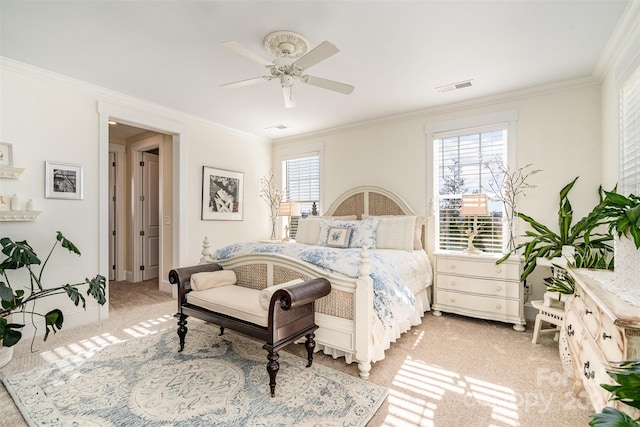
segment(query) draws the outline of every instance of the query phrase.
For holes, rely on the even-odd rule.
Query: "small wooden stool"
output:
[[[539,334],[552,332],[557,335],[553,339],[558,340],[558,334],[562,326],[564,318],[564,308],[563,304],[557,301],[552,301],[551,305],[545,305],[545,301],[541,300],[536,300],[531,302],[532,306],[538,310],[539,312],[536,317],[532,341],[533,345],[538,343]],[[542,328],[542,322],[546,322],[554,326],[550,328]]]

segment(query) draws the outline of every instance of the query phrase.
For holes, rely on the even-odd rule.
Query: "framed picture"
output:
[[[45,164],[45,198],[56,199],[75,199],[79,200],[83,198],[83,167],[79,165],[65,163],[51,162],[47,161]]]
[[[203,166],[202,195],[202,209],[201,220],[243,220],[243,173],[219,169]]]
[[[0,142],[0,166],[13,166],[13,161],[12,144],[8,143]]]

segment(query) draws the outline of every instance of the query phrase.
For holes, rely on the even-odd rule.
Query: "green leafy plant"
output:
[[[538,258],[553,258],[561,256],[563,246],[571,246],[575,248],[575,256],[583,268],[612,268],[611,259],[613,255],[613,249],[609,243],[612,239],[612,234],[595,232],[596,229],[605,223],[602,210],[595,208],[587,216],[573,224],[573,209],[568,196],[578,177],[562,188],[559,194],[558,227],[557,232],[519,211],[516,215],[530,225],[532,230],[525,231],[525,235],[529,240],[516,246],[514,250],[503,256],[497,263],[503,262],[515,252],[524,249],[525,264],[521,278],[522,282],[532,273],[536,266]]]
[[[105,277],[99,275],[75,284],[67,284],[46,289],[43,284],[43,272],[53,252],[57,246],[61,246],[74,254],[81,255],[81,251],[58,230],[55,242],[43,263],[27,241],[15,242],[7,237],[0,239],[3,254],[7,257],[0,264],[0,297],[1,301],[0,316],[0,339],[5,347],[13,346],[21,340],[24,324],[14,323],[9,323],[8,316],[15,314],[37,316],[44,318],[46,330],[44,340],[48,338],[50,332],[55,333],[62,328],[64,320],[62,311],[56,308],[45,314],[38,313],[35,309],[35,301],[50,296],[60,294],[66,294],[77,307],[81,303],[86,310],[86,300],[79,290],[79,286],[88,285],[87,294],[94,298],[102,306],[106,301],[105,293],[106,281]],[[15,287],[10,284],[8,271],[25,269],[28,276],[28,282]]]
[[[564,269],[562,269],[559,274],[552,276],[554,277],[545,278],[544,280],[547,287],[547,291],[552,293],[556,292],[560,294],[569,295],[573,294],[575,291],[575,281],[571,275],[566,274]]]
[[[640,410],[640,360],[630,360],[615,363],[613,368],[607,369],[607,373],[618,385],[604,384],[600,385],[612,394],[610,400],[618,401]],[[625,413],[613,407],[605,407],[601,413],[590,415],[589,426],[618,427],[639,427],[640,418],[634,419]]]
[[[615,188],[609,192],[604,191],[604,197],[597,209],[597,213],[609,226],[609,233],[615,232],[620,236],[624,236],[633,240],[637,249],[640,249],[640,197],[632,194],[627,197],[617,193]]]

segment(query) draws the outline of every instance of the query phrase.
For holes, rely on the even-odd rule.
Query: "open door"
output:
[[[140,231],[142,254],[142,264],[140,268],[142,273],[142,281],[159,277],[160,222],[159,185],[159,155],[147,152],[143,152],[140,166],[142,170],[140,175],[142,178],[142,193],[140,199],[142,208],[141,210],[142,214]]]

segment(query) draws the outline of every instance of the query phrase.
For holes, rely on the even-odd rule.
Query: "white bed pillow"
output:
[[[299,219],[297,232],[296,233],[295,240],[297,243],[301,243],[313,245],[317,245],[320,237],[320,231],[321,221],[329,219],[344,220],[354,220],[358,218],[354,215],[348,216],[340,216],[330,217],[310,216]]]
[[[235,284],[237,280],[235,272],[232,270],[217,270],[219,271],[195,273],[191,275],[190,280],[191,289],[195,291],[200,291],[216,287]]]
[[[415,250],[416,224],[417,216],[400,215],[380,216],[363,215],[363,218],[375,218],[379,219],[376,236],[376,249],[382,249]]]
[[[350,241],[348,245],[349,248],[360,248],[365,247],[368,249],[376,249],[376,231],[378,224],[378,218],[368,218],[364,220],[343,221],[331,220],[325,220],[321,222],[320,232],[320,236],[317,244],[320,246],[331,246],[328,244],[329,236],[329,229],[337,227],[348,227],[352,228]]]
[[[259,300],[260,304],[263,309],[268,310],[272,296],[278,290],[285,287],[299,283],[301,283],[304,281],[301,279],[293,279],[293,280],[279,284],[273,285],[266,288],[260,291],[259,296]]]

